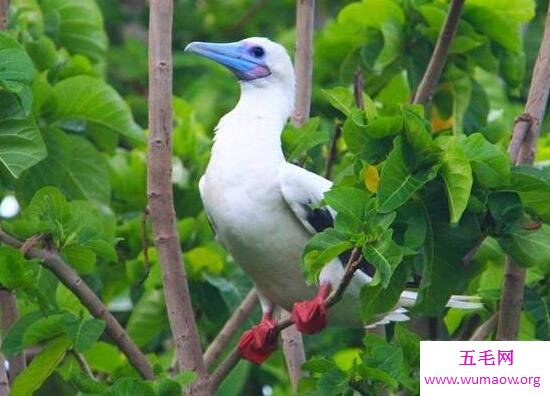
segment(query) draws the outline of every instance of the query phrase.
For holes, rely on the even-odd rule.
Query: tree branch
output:
[[[0,0],[0,31],[5,30],[7,30],[8,24],[9,3],[9,0]]]
[[[304,374],[301,368],[302,364],[306,361],[305,349],[303,343],[302,334],[297,329],[295,325],[292,325],[281,331],[281,336],[283,347],[283,352],[287,369],[292,387],[295,392],[297,391],[300,379]],[[284,320],[290,317],[290,313],[284,310],[281,310],[281,319]]]
[[[483,341],[489,335],[494,331],[497,326],[499,315],[497,311],[486,321],[479,326],[474,332],[469,341]]]
[[[145,379],[154,379],[152,367],[146,358],[116,319],[98,297],[79,276],[60,256],[56,250],[48,250],[31,247],[27,253],[27,257],[40,260],[42,266],[51,271],[79,300],[90,312],[94,317],[105,322],[105,331],[124,354],[127,358],[129,362],[140,374]],[[0,229],[0,242],[18,249],[22,247],[23,243]]]
[[[149,132],[147,185],[148,207],[156,246],[163,275],[163,283],[167,310],[180,370],[197,372],[199,379],[197,383],[189,392],[193,394],[201,394],[206,391],[207,375],[193,311],[187,279],[183,264],[181,248],[175,224],[175,213],[171,178],[172,172],[172,24],[173,0],[150,0],[149,39]]]
[[[315,0],[297,0],[296,15],[296,39],[295,62],[296,86],[294,111],[292,117],[292,123],[298,127],[304,124],[309,117],[311,96],[312,72],[313,37]]]
[[[16,297],[15,293],[9,290],[3,289],[0,292],[0,318],[2,335],[5,335],[9,329],[18,319],[18,311],[16,303]],[[25,356],[24,352],[23,352],[8,359],[9,365],[9,375],[10,383],[12,383],[19,374],[25,369],[26,365]]]
[[[550,90],[550,6],[548,7],[543,37],[534,69],[524,114],[516,120],[513,135],[509,147],[509,153],[514,164],[533,164],[537,138],[540,133],[541,124],[544,117]],[[523,300],[523,294],[525,278],[525,270],[514,263],[511,257],[507,257],[506,262],[505,275],[500,304],[497,333],[497,340],[517,340],[519,321]]]
[[[252,288],[237,308],[226,322],[221,330],[205,351],[204,356],[203,356],[206,367],[209,367],[216,361],[237,331],[250,315],[257,302],[257,294],[255,288]]]
[[[420,104],[427,107],[434,93],[447,60],[449,50],[459,23],[460,17],[465,0],[452,0],[448,14],[437,41],[427,68],[419,85],[413,100],[413,104]]]
[[[350,256],[346,265],[346,270],[337,289],[330,294],[324,301],[327,309],[338,303],[341,299],[344,292],[346,290],[350,283],[361,262],[362,255],[359,248],[354,248]],[[241,358],[239,352],[236,347],[210,376],[210,390],[213,394],[223,380],[237,364]],[[276,328],[277,334],[293,324],[292,320],[288,317],[278,322]]]

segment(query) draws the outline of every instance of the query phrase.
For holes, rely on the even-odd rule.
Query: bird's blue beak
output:
[[[241,80],[248,81],[268,76],[272,73],[262,58],[265,55],[260,56],[254,51],[255,47],[243,41],[232,43],[222,43],[192,42],[186,46],[185,51],[197,54],[213,60],[225,66],[230,70]]]

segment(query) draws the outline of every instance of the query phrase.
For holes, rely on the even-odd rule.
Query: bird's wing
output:
[[[279,177],[282,194],[286,202],[296,217],[312,235],[321,231],[334,225],[335,212],[330,206],[319,207],[325,192],[331,189],[333,183],[328,180],[293,164],[284,163],[279,170]],[[358,268],[371,279],[374,275],[375,270],[374,267],[363,259]],[[339,256],[340,261],[344,267],[349,259],[351,252],[347,251]]]
[[[324,196],[324,193],[331,189],[333,183],[322,177],[290,163],[284,163],[279,170],[279,178],[282,195],[292,211],[297,218],[312,235],[325,229],[333,226],[335,214],[331,207],[318,207]]]

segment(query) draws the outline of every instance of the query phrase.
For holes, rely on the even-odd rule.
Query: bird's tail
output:
[[[400,322],[409,320],[408,312],[406,308],[411,307],[415,304],[418,294],[417,292],[407,290],[402,292],[399,302],[399,306],[379,320],[366,326],[366,328],[372,328],[380,325],[384,325],[393,322]],[[452,295],[446,306],[450,308],[466,309],[469,310],[481,309],[483,305],[480,300],[479,296]]]
[[[470,310],[481,309],[483,306],[479,296],[456,295],[452,295],[447,303],[446,307],[452,308],[465,309]],[[400,298],[399,305],[405,307],[412,307],[415,303],[418,296],[417,292],[405,290],[402,293]]]

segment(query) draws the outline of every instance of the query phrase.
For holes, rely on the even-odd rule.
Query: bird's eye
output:
[[[265,51],[262,47],[258,46],[255,46],[251,48],[251,52],[254,57],[259,58],[263,57],[265,55]]]

